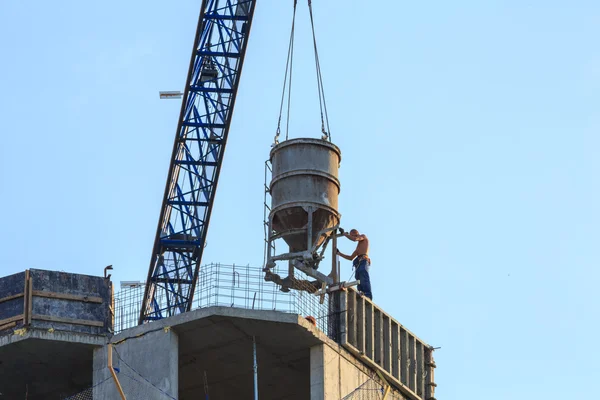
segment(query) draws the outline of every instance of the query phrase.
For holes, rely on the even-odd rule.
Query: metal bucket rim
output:
[[[296,138],[283,141],[273,147],[270,152],[270,160],[272,163],[273,155],[280,150],[285,147],[292,146],[298,144],[309,144],[321,146],[326,147],[334,151],[338,155],[339,163],[341,163],[341,151],[338,146],[328,141],[322,139],[308,138]]]
[[[283,210],[283,209],[296,207],[311,206],[316,208],[314,209],[323,209],[328,211],[332,213],[339,221],[341,218],[341,214],[336,210],[332,207],[320,203],[301,201],[303,202],[292,202],[281,204],[271,210],[269,214],[269,218],[271,218],[278,212]]]

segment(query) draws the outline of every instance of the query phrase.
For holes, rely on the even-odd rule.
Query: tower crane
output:
[[[211,213],[232,117],[236,96],[252,23],[256,0],[203,0],[201,7],[182,103],[162,205],[149,267],[139,319],[140,324],[185,312],[191,309],[195,286],[197,281]]]

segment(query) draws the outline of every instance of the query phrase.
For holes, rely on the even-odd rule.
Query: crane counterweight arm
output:
[[[203,0],[191,58],[163,201],[150,263],[139,319],[140,324],[191,310],[194,291],[197,280],[220,171],[251,26],[256,0]]]

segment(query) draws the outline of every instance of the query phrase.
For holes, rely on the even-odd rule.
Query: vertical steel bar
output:
[[[313,234],[312,230],[313,226],[313,207],[309,206],[307,208],[308,219],[307,230],[307,247],[308,251],[311,251],[313,246]]]
[[[336,252],[337,250],[337,237],[335,233],[335,231],[332,235],[332,244],[331,248],[332,252],[332,269],[331,273],[333,277],[334,283],[336,283],[340,282],[340,278],[338,268],[338,263],[339,257]]]
[[[258,371],[257,358],[256,343],[255,336],[253,336],[253,360],[254,380],[254,400],[258,400]]]

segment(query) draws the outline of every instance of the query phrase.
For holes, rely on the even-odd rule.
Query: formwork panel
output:
[[[341,330],[347,329],[356,330],[356,342],[347,340],[340,343],[363,362],[375,369],[392,385],[403,393],[410,400],[434,400],[433,393],[435,386],[433,379],[433,369],[435,365],[432,354],[433,348],[420,339],[373,302],[366,298],[353,294],[354,289],[349,289],[347,295],[341,296],[346,299],[346,307],[348,318],[356,318],[356,328],[342,325]],[[365,327],[361,338],[361,327]],[[364,341],[364,351],[360,349]],[[345,308],[342,301],[341,308]]]
[[[92,334],[105,334],[112,331],[112,283],[106,278],[85,275],[35,269],[31,269],[22,273],[0,278],[0,333],[6,333],[25,325],[41,329],[52,329],[64,331]],[[13,323],[6,323],[10,320],[18,319]]]
[[[7,276],[0,279],[0,332],[5,329],[19,327],[23,325],[23,317],[25,310],[24,298],[25,282],[25,272],[19,273]]]

